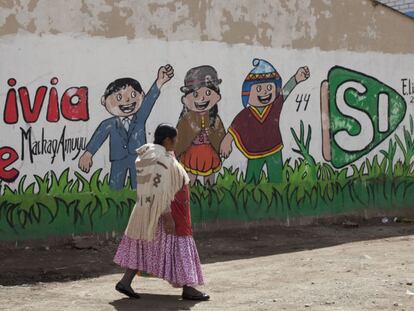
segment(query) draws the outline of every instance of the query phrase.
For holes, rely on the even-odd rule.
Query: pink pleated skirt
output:
[[[166,234],[164,229],[162,220],[160,219],[155,239],[151,241],[138,240],[132,239],[124,235],[114,258],[114,262],[124,268],[138,270],[140,274],[148,275],[166,280],[174,287],[181,287],[185,285],[193,287],[200,286],[204,284],[203,276],[200,261],[195,242],[192,236],[179,236]]]

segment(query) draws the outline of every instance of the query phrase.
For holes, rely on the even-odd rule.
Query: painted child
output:
[[[242,87],[242,101],[245,108],[235,117],[221,145],[221,154],[225,159],[229,156],[232,150],[232,142],[234,141],[237,147],[244,155],[248,160],[246,176],[246,182],[251,183],[256,183],[260,180],[264,166],[266,165],[268,181],[274,183],[280,183],[282,179],[283,160],[281,151],[283,147],[282,137],[279,126],[281,113],[284,102],[296,85],[308,79],[310,75],[308,67],[303,67],[299,68],[296,74],[282,87],[282,79],[271,63],[261,59],[254,59],[253,64],[254,68],[246,77]]]
[[[215,175],[221,168],[220,149],[220,145],[226,133],[222,122],[218,114],[218,104],[221,99],[219,86],[222,80],[218,78],[217,72],[213,67],[205,65],[193,68],[188,71],[185,78],[184,85],[180,90],[184,93],[181,100],[183,105],[183,110],[177,125],[178,135],[178,140],[176,148],[176,154],[183,166],[189,174],[192,184],[194,184],[199,176],[204,177],[204,184],[214,184]]]
[[[122,189],[125,185],[126,178],[129,173],[131,182],[131,186],[134,190],[137,184],[135,162],[137,149],[146,143],[146,122],[159,95],[161,87],[172,78],[174,74],[173,69],[169,64],[159,68],[157,78],[149,90],[148,94],[145,94],[139,82],[131,78],[124,78],[118,79],[110,83],[106,89],[101,99],[101,103],[113,117],[103,120],[93,134],[87,145],[84,154],[80,157],[78,165],[81,170],[88,173],[93,163],[93,156],[108,138],[110,139],[109,143],[110,151],[109,156],[111,164],[109,184],[112,189]]]

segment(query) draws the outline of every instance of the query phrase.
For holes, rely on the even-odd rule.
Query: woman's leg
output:
[[[206,186],[210,186],[214,184],[215,182],[215,175],[214,173],[212,174],[204,177],[204,183]]]
[[[190,185],[191,185],[193,186],[197,180],[197,175],[191,174],[193,173],[188,173],[188,175],[190,179]]]
[[[137,272],[137,270],[129,269],[127,269],[122,279],[116,284],[115,289],[119,292],[131,298],[139,299],[140,295],[135,292],[132,288],[131,285],[132,281],[135,276]]]
[[[127,289],[132,290],[131,285],[133,279],[136,275],[138,271],[136,270],[131,269],[127,268],[121,280],[120,279],[120,283],[126,287]]]

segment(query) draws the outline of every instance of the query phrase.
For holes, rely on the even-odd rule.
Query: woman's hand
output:
[[[221,143],[220,150],[220,154],[222,158],[227,159],[231,153],[232,151],[232,146],[233,138],[231,134],[229,133],[228,132]]]
[[[166,233],[171,235],[175,234],[175,224],[172,216],[171,213],[165,213],[167,214],[163,214],[164,228]]]

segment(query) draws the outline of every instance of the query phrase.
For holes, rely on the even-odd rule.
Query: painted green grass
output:
[[[74,179],[69,178],[69,170],[67,169],[60,176],[56,176],[54,172],[48,172],[43,177],[35,176],[35,182],[25,185],[25,176],[21,179],[16,190],[12,190],[5,185],[0,201],[0,239],[5,240],[12,238],[41,238],[47,236],[66,234],[77,234],[87,232],[101,232],[120,231],[124,228],[134,204],[135,197],[133,192],[127,188],[121,191],[113,191],[109,190],[108,176],[100,178],[101,170],[96,171],[88,181],[76,171]]]
[[[404,128],[403,137],[395,136],[389,141],[387,150],[383,150],[371,160],[366,160],[360,166],[352,165],[341,170],[336,170],[328,163],[317,163],[309,151],[312,129],[308,127],[306,135],[303,122],[299,133],[292,131],[300,158],[294,161],[289,159],[285,162],[283,170],[283,184],[269,184],[264,175],[258,185],[249,185],[244,182],[243,174],[237,169],[225,168],[223,173],[218,176],[216,185],[211,188],[198,184],[191,189],[192,220],[195,224],[212,222],[219,220],[235,220],[250,221],[264,219],[290,219],[303,216],[314,216],[333,215],[357,210],[370,209],[390,210],[412,208],[414,204],[414,120],[410,118],[409,128]],[[88,180],[76,171],[71,179],[68,169],[59,176],[52,172],[47,172],[43,177],[35,176],[35,182],[27,183],[24,176],[20,181],[16,190],[12,190],[6,185],[2,185],[0,201],[0,240],[32,239],[58,235],[77,234],[91,232],[121,232],[125,227],[134,204],[135,193],[127,187],[120,191],[112,191],[109,187],[107,175],[101,177],[101,170],[96,171]],[[399,147],[405,157],[399,161],[395,159],[396,152]]]

